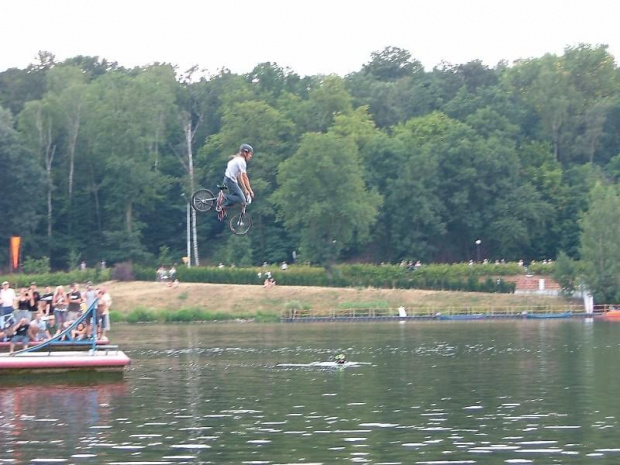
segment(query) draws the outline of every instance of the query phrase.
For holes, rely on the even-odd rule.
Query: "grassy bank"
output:
[[[267,289],[259,285],[246,285],[182,283],[177,287],[169,287],[161,282],[112,282],[108,286],[114,300],[112,320],[129,322],[148,321],[175,322],[251,319],[259,321],[277,321],[282,315],[294,310],[308,311],[327,314],[333,310],[394,309],[404,306],[410,314],[419,313],[454,311],[460,309],[476,309],[481,312],[486,309],[519,311],[534,307],[549,306],[561,307],[566,305],[564,299],[538,296],[520,296],[508,294],[421,290],[417,289],[335,288],[300,286],[277,286]]]

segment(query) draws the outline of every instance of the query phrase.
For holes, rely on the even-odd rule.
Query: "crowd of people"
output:
[[[29,287],[20,287],[18,295],[10,286],[10,282],[4,281],[0,293],[0,342],[10,341],[10,353],[14,352],[15,343],[21,343],[25,349],[32,342],[40,342],[48,340],[63,333],[62,340],[85,340],[93,337],[93,319],[88,318],[70,331],[67,331],[79,317],[96,303],[97,340],[106,340],[106,334],[110,327],[109,311],[113,301],[105,285],[97,288],[89,281],[86,285],[86,289],[82,292],[78,283],[73,283],[67,291],[63,286],[57,286],[54,290],[48,285],[41,294],[38,290],[36,282],[32,282]]]
[[[168,268],[163,265],[159,267],[156,274],[156,278],[157,282],[161,282],[168,283],[169,286],[178,286],[178,281],[177,277],[176,264]]]

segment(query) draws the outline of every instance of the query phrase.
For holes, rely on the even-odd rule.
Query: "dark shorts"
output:
[[[30,341],[30,339],[28,335],[15,335],[11,338],[10,342],[14,343],[18,343],[20,342],[24,344],[28,344]]]

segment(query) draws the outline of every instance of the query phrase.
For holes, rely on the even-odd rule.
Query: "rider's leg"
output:
[[[241,189],[237,183],[225,177],[224,184],[228,187],[228,191],[226,195],[226,200],[223,206],[228,207],[235,204],[244,204],[246,200],[244,195]]]

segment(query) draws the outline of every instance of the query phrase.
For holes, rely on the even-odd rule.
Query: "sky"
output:
[[[196,65],[207,74],[214,74],[224,67],[238,74],[249,72],[259,63],[272,62],[301,75],[332,74],[344,75],[358,70],[371,59],[371,54],[390,46],[407,50],[429,70],[443,62],[458,64],[481,59],[487,66],[495,66],[499,61],[539,57],[547,53],[562,54],[566,46],[608,44],[610,53],[620,62],[620,0],[273,0],[0,0],[0,72],[10,68],[24,68],[35,61],[38,50],[53,52],[58,62],[78,55],[97,56],[126,67],[143,66],[157,62],[172,63],[182,72]]]

